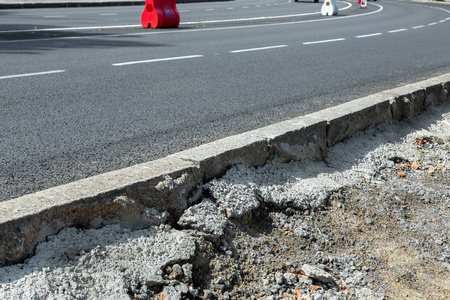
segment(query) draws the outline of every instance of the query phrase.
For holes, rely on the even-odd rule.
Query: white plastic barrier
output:
[[[332,15],[337,15],[338,13],[338,8],[336,2],[336,0],[325,0],[321,10],[322,15],[326,16],[327,15],[331,16]]]

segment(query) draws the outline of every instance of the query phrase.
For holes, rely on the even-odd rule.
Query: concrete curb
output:
[[[28,2],[6,3],[0,3],[0,9],[14,9],[37,8],[51,8],[74,7],[97,7],[120,6],[127,6],[138,5],[143,6],[145,3],[145,1],[120,1],[116,1],[71,1],[37,2]],[[234,1],[232,0],[176,0],[176,4],[194,3],[203,2],[211,2]]]
[[[450,73],[438,77],[368,96],[314,113],[275,124],[219,140],[174,154],[161,159],[85,179],[0,203],[0,265],[10,264],[19,262],[32,254],[37,243],[65,227],[71,226],[82,227],[98,227],[113,223],[119,223],[132,228],[136,228],[176,221],[184,210],[202,195],[202,184],[212,178],[221,176],[234,164],[243,164],[256,167],[264,165],[269,159],[282,162],[305,159],[320,160],[324,158],[328,148],[341,141],[366,128],[386,121],[397,120],[414,116],[431,104],[450,100]]]

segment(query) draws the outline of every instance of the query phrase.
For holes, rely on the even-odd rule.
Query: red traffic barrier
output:
[[[145,0],[145,6],[143,11],[141,15],[141,23],[143,28],[174,28],[178,27],[180,22],[180,18],[179,13],[176,7],[176,0]]]

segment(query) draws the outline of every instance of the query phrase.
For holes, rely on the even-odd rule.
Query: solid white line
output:
[[[417,26],[411,28],[413,29],[417,29],[426,27],[426,25],[421,25]]]
[[[398,29],[396,30],[388,31],[388,33],[395,33],[400,32],[407,31],[407,29]]]
[[[231,53],[238,53],[254,51],[269,50],[271,49],[282,48],[288,47],[288,45],[278,45],[276,46],[272,46],[257,48],[253,48],[247,49],[235,50],[229,52]]]
[[[364,35],[356,36],[356,38],[363,38],[377,36],[382,35],[382,33],[372,33],[374,34],[370,34]]]
[[[173,57],[156,59],[137,61],[127,62],[121,63],[117,63],[111,65],[115,66],[121,66],[146,63],[158,62],[167,61],[178,60],[194,58],[200,58],[204,56],[202,55],[193,55],[189,56]]]
[[[323,43],[327,43],[339,41],[343,41],[347,40],[344,38],[339,38],[337,39],[323,40],[319,41],[305,42],[302,44],[306,45],[319,44]]]
[[[0,76],[0,80],[3,79],[17,78],[22,77],[37,76],[41,75],[45,75],[59,73],[65,72],[65,70],[53,70],[55,71],[50,71],[34,73],[23,74],[13,75],[4,76]]]
[[[428,26],[431,26],[439,24],[436,22],[432,22],[434,23],[429,23]]]

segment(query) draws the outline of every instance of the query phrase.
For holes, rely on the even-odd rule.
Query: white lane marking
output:
[[[302,16],[317,15],[321,13],[319,12],[312,12],[310,13],[297,14],[289,15],[276,16],[258,17],[248,18],[217,20],[213,20],[192,22],[180,23],[181,25],[194,24],[202,24],[221,23],[230,22],[247,21],[266,20],[284,18],[289,18]],[[367,15],[379,12],[379,11],[383,10],[383,7],[379,5],[374,4],[372,5],[378,6],[381,8],[380,9],[376,11],[364,14],[365,15]],[[349,9],[352,5],[351,3],[345,2],[341,1],[347,4],[347,6],[339,9],[342,10]],[[304,22],[311,22],[309,21],[295,21],[291,23],[296,23],[296,24]],[[351,16],[342,17],[342,18],[355,17],[355,15]],[[310,20],[313,21],[319,21],[317,20]],[[285,24],[289,24],[290,22],[286,23]],[[277,23],[279,24],[283,24],[284,23]],[[321,19],[319,20],[323,20],[325,19]]]
[[[439,23],[435,22],[433,22],[426,25],[430,26],[436,25]]]
[[[440,20],[439,23],[441,23],[446,22],[445,18],[444,20]]]
[[[408,30],[404,28],[402,29],[400,29],[388,31],[388,33],[396,33],[406,31]]]
[[[411,28],[413,29],[417,29],[426,27],[426,25],[421,25],[417,26]]]
[[[259,8],[261,7],[261,5],[257,5],[254,7]]]
[[[179,60],[195,58],[200,58],[204,56],[202,55],[192,55],[188,56],[174,57],[155,59],[138,61],[125,62],[123,63],[116,63],[111,65],[116,66],[121,66],[137,64],[150,63],[155,62],[170,61],[175,60]]]
[[[371,5],[378,6],[378,10],[368,13],[355,15],[345,16],[336,19],[332,18],[325,18],[312,20],[294,21],[276,23],[251,25],[221,27],[217,28],[206,28],[186,30],[181,31],[177,29],[160,31],[145,31],[133,33],[121,34],[108,34],[100,36],[88,36],[90,35],[75,37],[68,37],[46,38],[33,39],[15,40],[0,41],[0,44],[9,43],[34,42],[57,40],[77,39],[96,38],[124,37],[127,36],[141,36],[152,35],[167,34],[194,33],[208,31],[237,30],[241,29],[258,28],[278,26],[298,25],[299,24],[322,22],[345,20],[351,18],[357,18],[381,12],[384,9],[382,5],[368,3]],[[95,29],[120,28],[141,28],[143,25],[124,25],[120,26],[109,26],[89,27],[45,29],[24,30],[8,31],[0,31],[0,33],[25,32],[48,31],[56,30],[58,31]],[[192,24],[192,22],[182,22],[181,25],[187,25]]]
[[[226,9],[230,10],[234,9],[234,7],[229,7]]]
[[[356,38],[363,38],[377,36],[382,35],[382,33],[372,33],[374,34],[370,34],[364,35],[356,36]]]
[[[2,79],[6,79],[24,77],[34,76],[47,75],[52,74],[65,72],[65,70],[54,70],[52,71],[41,72],[33,73],[21,74],[4,76],[0,76],[0,80]]]
[[[230,53],[238,53],[247,52],[256,51],[267,50],[279,48],[284,48],[289,46],[287,45],[277,45],[275,46],[270,46],[257,48],[253,48],[237,50],[230,51]]]
[[[47,15],[49,16],[44,16],[44,18],[64,18],[67,16],[65,15]]]
[[[344,38],[336,38],[338,39],[323,40],[317,41],[305,42],[302,44],[306,45],[319,44],[323,43],[327,43],[339,41],[343,41],[347,40]]]
[[[101,14],[98,15],[102,16],[115,16],[118,14],[116,13],[105,13]]]
[[[243,6],[242,8],[247,9],[245,8],[249,8],[249,6]]]
[[[191,11],[189,10],[180,10],[177,12],[182,13],[186,13]]]
[[[210,8],[209,9],[205,9],[205,11],[214,11],[216,9]]]

